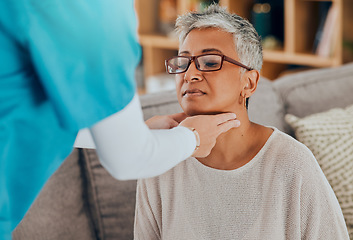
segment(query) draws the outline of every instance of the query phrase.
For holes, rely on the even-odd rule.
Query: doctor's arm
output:
[[[140,103],[137,95],[135,95],[132,101],[121,111],[99,122],[92,127],[90,129],[97,152],[102,164],[112,176],[120,180],[152,177],[163,173],[192,155],[196,157],[206,157],[210,152],[216,142],[216,138],[222,133],[230,129],[239,125],[238,120],[235,120],[235,115],[230,113],[213,116],[198,116],[185,119],[180,125],[174,128],[170,129],[150,130],[144,122]],[[75,142],[75,147],[91,147],[83,142],[86,140],[81,132]],[[188,128],[195,128],[200,136],[200,146],[195,152],[196,142],[197,142],[195,134]]]

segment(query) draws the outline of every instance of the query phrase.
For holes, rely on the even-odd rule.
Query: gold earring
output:
[[[246,110],[246,95],[244,95],[243,102],[244,107]]]

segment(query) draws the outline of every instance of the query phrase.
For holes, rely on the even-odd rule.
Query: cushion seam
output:
[[[91,195],[91,199],[93,206],[94,204],[94,209],[95,213],[94,214],[96,217],[96,221],[95,221],[97,225],[96,227],[98,231],[98,235],[99,239],[104,239],[105,235],[104,230],[104,225],[102,220],[101,219],[102,216],[99,205],[99,201],[97,195],[97,190],[93,183],[92,183],[95,179],[94,175],[89,164],[90,164],[89,160],[91,160],[91,155],[88,149],[82,149],[82,152],[84,157],[83,158],[85,162],[85,166],[86,172],[88,176],[87,178],[89,183],[90,190],[92,191],[90,195]]]

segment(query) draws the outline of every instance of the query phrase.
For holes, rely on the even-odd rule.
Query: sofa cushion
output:
[[[163,115],[172,114],[183,111],[177,99],[176,91],[175,90],[171,90],[169,91],[165,91],[157,93],[148,94],[140,96],[141,105],[143,112],[145,121],[146,120],[157,115]]]
[[[88,201],[90,206],[90,210],[97,234],[98,239],[112,240],[119,239],[133,239],[134,209],[135,211],[136,180],[124,181],[119,181],[113,178],[101,165],[95,150],[91,149],[81,149],[85,163],[83,165],[85,169]]]
[[[351,239],[353,239],[353,105],[345,109],[336,108],[322,113],[313,114],[303,118],[299,118],[290,114],[286,115],[286,121],[294,128],[296,138],[307,146],[312,151],[334,191],[338,199],[348,227]]]
[[[304,117],[316,113],[322,112],[337,107],[345,107],[353,103],[353,62],[340,67],[312,70],[285,76],[274,81],[274,87],[283,101],[286,113],[289,113],[299,117]],[[288,125],[285,125],[286,131],[287,133],[290,129]]]
[[[85,180],[84,174],[80,166],[82,164],[80,156],[80,152],[76,149],[71,154],[50,178],[47,182],[23,219],[13,232],[13,240],[39,240],[60,239],[91,240],[98,239],[94,230],[94,225],[91,219],[89,208],[85,201],[86,195],[84,190]]]
[[[249,107],[248,112],[250,120],[257,123],[268,126],[273,126],[280,130],[284,131],[284,125],[285,127],[284,118],[284,108],[280,98],[273,86],[273,82],[272,82],[262,76],[259,81],[258,86],[254,94],[250,97],[249,102]]]

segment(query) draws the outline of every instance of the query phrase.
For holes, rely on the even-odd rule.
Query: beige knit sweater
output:
[[[141,240],[148,239],[164,239],[168,240],[179,239],[195,240],[246,239],[252,240],[259,239],[263,240],[306,239],[310,240],[323,239],[334,240],[349,239],[344,219],[338,202],[331,187],[327,181],[316,160],[308,148],[291,137],[276,129],[256,156],[247,164],[235,170],[217,170],[204,165],[194,158],[189,158],[161,176],[138,181],[135,223],[135,239]]]

